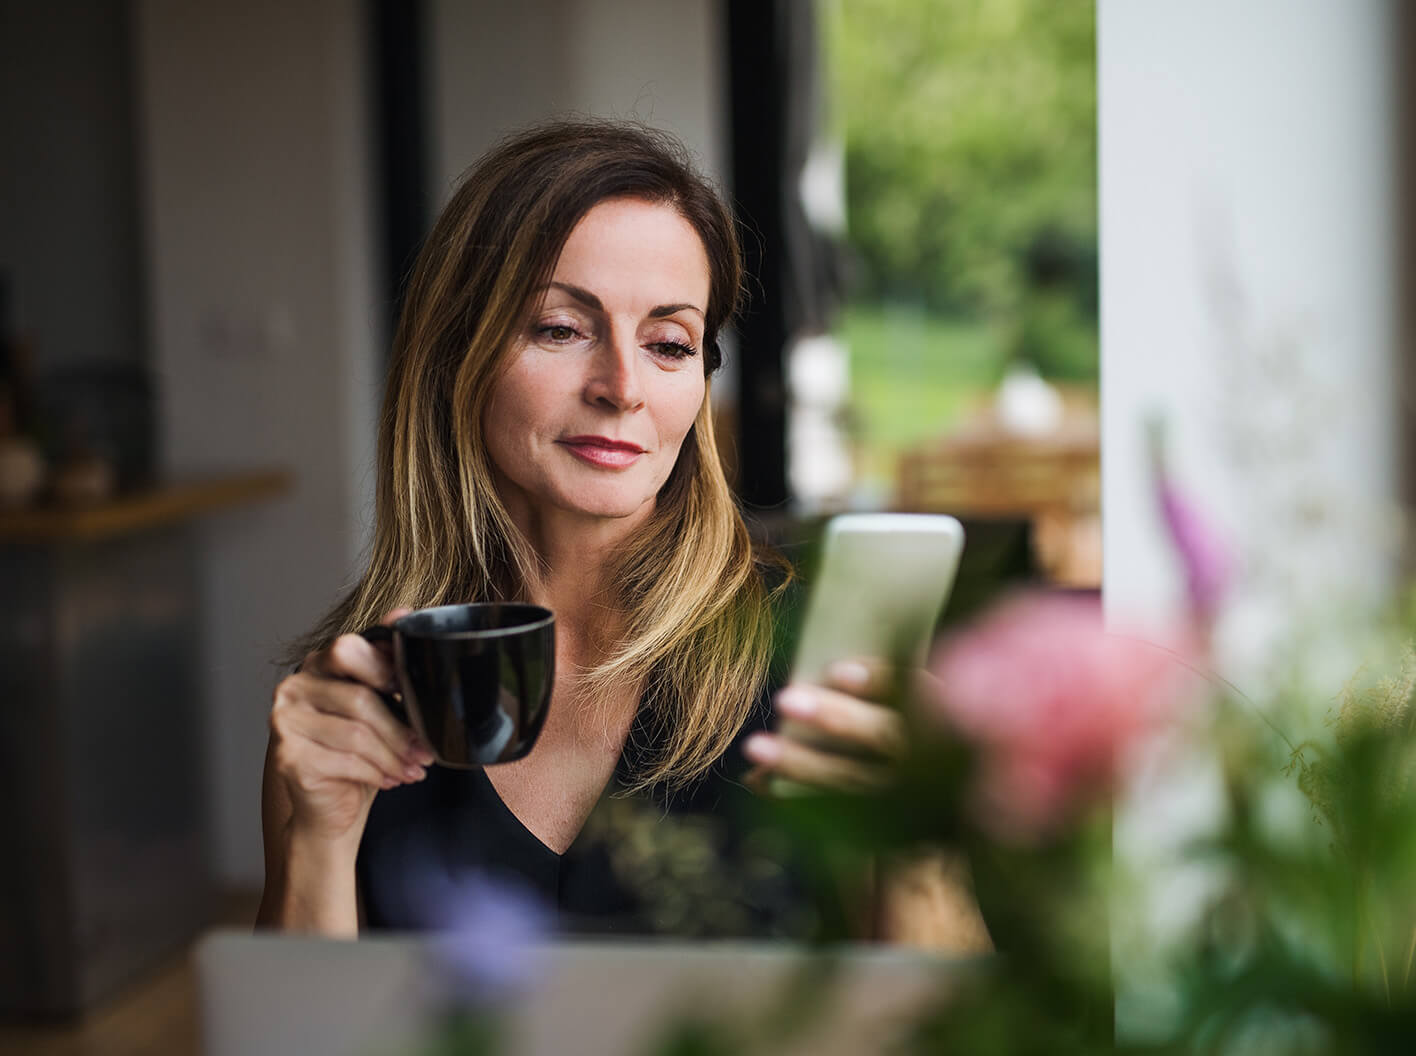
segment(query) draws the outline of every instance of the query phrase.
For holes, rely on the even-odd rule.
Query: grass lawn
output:
[[[947,432],[972,405],[985,398],[1001,376],[1002,350],[997,336],[986,324],[939,318],[914,309],[851,305],[843,314],[838,332],[849,348],[852,403],[861,459],[861,476],[879,486],[892,483],[895,456],[899,451],[923,439]]]

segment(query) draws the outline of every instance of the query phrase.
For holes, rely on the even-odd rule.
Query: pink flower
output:
[[[999,605],[974,628],[942,641],[929,667],[939,681],[934,713],[945,725],[974,744],[982,758],[972,808],[979,823],[996,837],[1012,843],[1028,843],[1047,836],[1112,789],[1127,753],[1172,710],[1185,667],[1171,650],[1106,633],[1096,598],[1037,594],[1022,596]]]

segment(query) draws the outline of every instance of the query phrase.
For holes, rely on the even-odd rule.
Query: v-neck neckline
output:
[[[651,748],[645,739],[650,733],[649,710],[640,703],[614,769],[596,803],[613,787],[617,791],[629,785],[634,767]],[[541,853],[559,862],[574,848],[584,830],[583,822],[564,852],[558,852],[545,843],[505,802],[482,766],[473,771],[475,781],[479,781],[506,819],[522,832],[534,843]]]

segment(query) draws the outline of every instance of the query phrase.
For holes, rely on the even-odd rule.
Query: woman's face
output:
[[[508,367],[493,387],[482,433],[510,510],[534,514],[554,510],[603,518],[647,517],[706,395],[702,350],[710,275],[704,246],[692,226],[673,208],[632,199],[612,199],[596,205],[576,224],[563,249],[550,282],[513,345]]]

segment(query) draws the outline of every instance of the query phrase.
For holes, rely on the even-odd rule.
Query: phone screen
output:
[[[809,585],[809,596],[792,668],[792,681],[820,682],[831,662],[853,658],[906,659],[916,666],[924,661],[931,637],[954,581],[964,541],[962,526],[953,517],[915,514],[855,514],[839,516],[828,522],[818,570]]]

